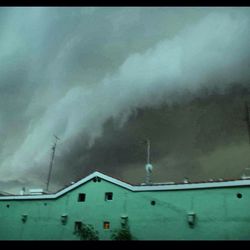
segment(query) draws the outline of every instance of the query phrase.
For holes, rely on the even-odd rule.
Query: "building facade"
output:
[[[84,225],[91,225],[98,234],[99,240],[110,240],[115,231],[127,227],[136,240],[242,240],[250,239],[250,179],[201,183],[160,184],[142,185],[134,186],[98,172],[95,172],[85,178],[54,194],[18,195],[6,195],[0,196],[0,240],[79,240],[78,230]]]

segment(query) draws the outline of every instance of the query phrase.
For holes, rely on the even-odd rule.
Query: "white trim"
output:
[[[134,191],[149,191],[172,190],[180,190],[199,189],[218,188],[229,187],[246,186],[250,186],[250,180],[236,180],[234,181],[224,181],[208,183],[191,183],[185,184],[187,183],[176,184],[172,184],[156,186],[152,185],[153,186],[136,186],[134,187]]]
[[[97,177],[134,192],[151,191],[161,191],[182,190],[199,189],[216,188],[244,186],[250,186],[250,179],[239,180],[231,181],[220,181],[216,182],[198,183],[163,184],[159,184],[155,185],[154,184],[145,186],[134,186],[121,181],[101,173],[96,171],[84,178],[70,186],[54,194],[32,195],[16,195],[0,196],[0,200],[22,200],[55,199],[76,188],[91,180],[92,178]]]

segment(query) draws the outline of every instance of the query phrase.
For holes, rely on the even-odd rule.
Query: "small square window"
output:
[[[79,193],[78,198],[78,202],[84,202],[86,198],[86,194],[84,193]]]
[[[109,229],[110,227],[110,222],[106,221],[103,223],[103,228],[105,229]]]
[[[109,200],[113,200],[113,193],[111,192],[106,192],[105,195],[105,201]]]
[[[74,229],[75,233],[79,232],[82,228],[82,222],[80,221],[75,221],[75,228]]]

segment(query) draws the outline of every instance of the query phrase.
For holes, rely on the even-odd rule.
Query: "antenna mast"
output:
[[[151,140],[147,139],[147,164],[150,164],[150,141]]]
[[[146,171],[146,184],[151,184],[151,176],[153,168],[152,164],[150,162],[150,140],[148,139],[146,140],[147,144],[147,162],[145,167]]]
[[[46,190],[48,193],[49,189],[49,185],[51,176],[53,163],[54,161],[55,151],[58,139],[59,141],[60,139],[56,136],[54,134],[54,136],[56,140],[53,146],[52,147],[52,154],[49,168],[49,172],[47,182]]]
[[[245,100],[245,113],[246,111],[245,121],[247,122],[247,126],[249,139],[249,145],[250,143],[250,121],[249,112],[249,108],[247,103]]]

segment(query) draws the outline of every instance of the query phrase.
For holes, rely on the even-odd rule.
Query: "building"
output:
[[[83,224],[90,224],[98,233],[100,240],[110,240],[113,232],[118,229],[126,226],[137,240],[207,240],[250,239],[250,179],[210,181],[206,183],[167,183],[136,185],[129,184],[98,172],[94,172],[83,179],[53,194],[8,195],[0,196],[0,240],[79,240],[77,232]]]

